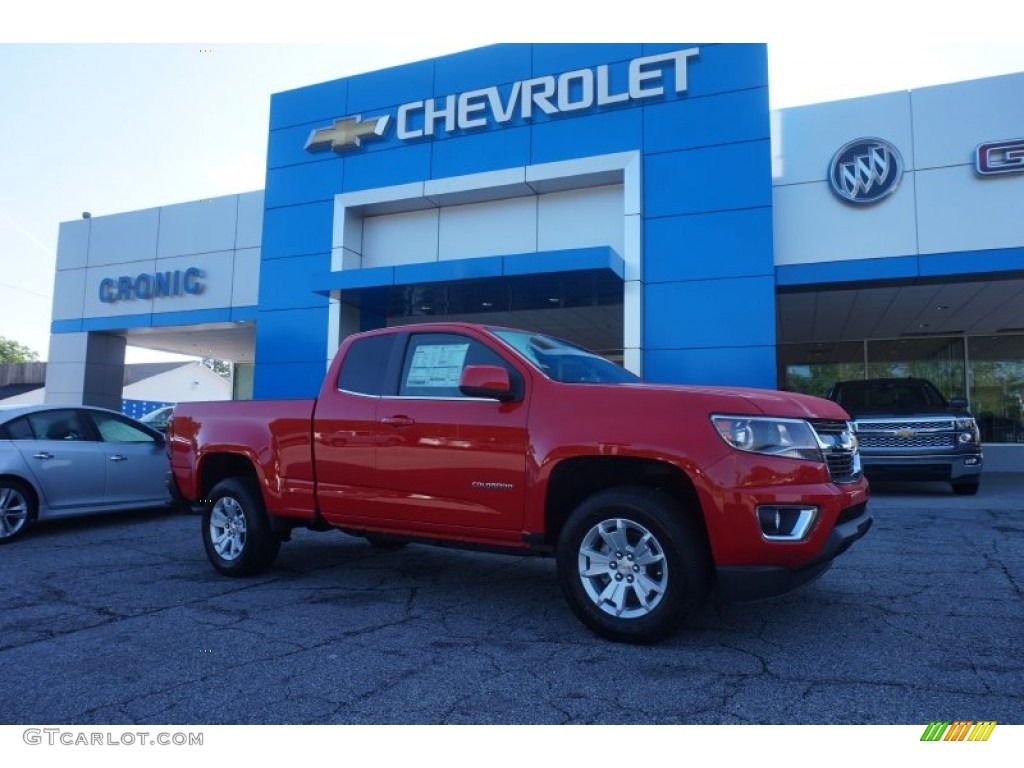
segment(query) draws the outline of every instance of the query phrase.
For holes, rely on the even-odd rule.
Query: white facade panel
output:
[[[155,269],[156,259],[100,266],[91,266],[86,271],[83,317],[87,318],[152,313],[153,299],[131,299],[106,302],[100,300],[100,289],[103,279],[111,279],[115,285],[113,291],[118,291],[116,286],[121,276],[134,279],[141,274],[152,274]]]
[[[87,332],[51,334],[47,361],[59,361],[67,363],[85,363],[87,358],[89,335]]]
[[[180,295],[153,297],[152,306],[153,313],[185,311],[229,307],[232,300],[234,257],[234,251],[157,259],[156,272],[181,272],[182,290]],[[185,271],[190,268],[198,268],[203,272],[198,281],[202,286],[199,292],[194,294],[186,293],[184,289]]]
[[[133,263],[155,258],[157,250],[157,238],[159,226],[159,209],[154,208],[128,213],[90,219],[91,225],[88,266],[93,267],[105,265]]]
[[[919,89],[912,92],[915,149],[918,168],[934,168],[964,164],[973,165],[975,148],[982,142],[1024,138],[1024,72],[1004,76]]]
[[[57,362],[52,360],[47,363],[46,374],[46,388],[47,394],[61,394],[82,393],[85,380],[87,366],[87,362]]]
[[[234,248],[238,201],[238,196],[232,195],[164,207],[160,209],[160,221],[157,256],[161,258],[228,250]]]
[[[261,246],[264,203],[264,191],[256,191],[238,195],[237,222],[234,244],[236,248],[254,248]]]
[[[261,250],[257,247],[255,248],[240,249],[234,252],[234,264],[231,295],[231,306],[236,307],[257,305],[258,301],[258,296]]]
[[[535,252],[537,248],[537,197],[531,196],[467,205],[440,208],[439,249],[439,260],[470,258]]]
[[[539,198],[537,238],[537,251],[559,250],[600,246],[611,246],[620,256],[624,251],[624,205],[622,184],[586,189],[580,189],[543,195]]]
[[[878,204],[859,207],[842,203],[833,193],[826,182],[780,186],[773,188],[774,262],[776,266],[809,263],[901,256],[917,253],[917,242],[915,220],[915,181],[913,173],[905,173],[899,188],[893,195]]]
[[[61,270],[56,273],[54,285],[52,319],[56,321],[81,318],[83,315],[86,286],[86,277],[87,269],[69,269]]]
[[[58,247],[56,263],[57,270],[86,268],[87,264],[91,219],[83,219],[78,221],[62,222],[59,226]]]
[[[438,261],[438,241],[439,217],[437,208],[375,217],[368,217],[363,220],[363,254],[362,267],[365,268]]]
[[[903,157],[905,168],[914,168],[914,154],[909,91],[788,109],[772,114],[773,184],[784,185],[827,180],[830,160],[840,148],[849,142],[860,138],[871,137],[883,139],[895,145]]]
[[[943,168],[916,173],[920,248],[921,254],[1022,247],[1022,222],[1024,215],[1024,174],[985,178],[977,177],[971,166]],[[1020,126],[1024,134],[1024,121]]]

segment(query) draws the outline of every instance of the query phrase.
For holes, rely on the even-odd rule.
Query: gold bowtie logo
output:
[[[335,120],[332,126],[316,129],[312,131],[305,145],[305,150],[312,152],[323,150],[329,148],[338,151],[354,147],[360,147],[363,139],[382,137],[385,131],[389,120],[388,115],[362,120],[359,115]]]

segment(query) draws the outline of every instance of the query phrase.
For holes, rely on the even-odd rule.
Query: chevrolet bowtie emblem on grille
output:
[[[386,115],[362,120],[359,115],[334,120],[333,126],[316,129],[312,131],[305,145],[305,150],[311,152],[319,151],[330,148],[336,152],[355,147],[360,147],[363,139],[378,138],[384,134],[390,118]]]
[[[894,431],[895,436],[899,438],[906,439],[912,438],[917,436],[916,430],[904,429]]]

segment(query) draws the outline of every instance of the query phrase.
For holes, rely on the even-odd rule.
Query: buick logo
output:
[[[845,145],[833,156],[829,170],[829,178],[831,189],[840,199],[851,204],[864,205],[878,202],[896,191],[903,174],[903,160],[897,149],[891,143],[875,138],[860,138]]]

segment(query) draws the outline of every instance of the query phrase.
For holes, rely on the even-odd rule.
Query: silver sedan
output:
[[[0,407],[0,544],[10,541],[22,534],[37,520],[130,509],[163,507],[172,503],[165,483],[169,466],[163,435],[131,418],[109,410],[85,406],[18,405]]]

